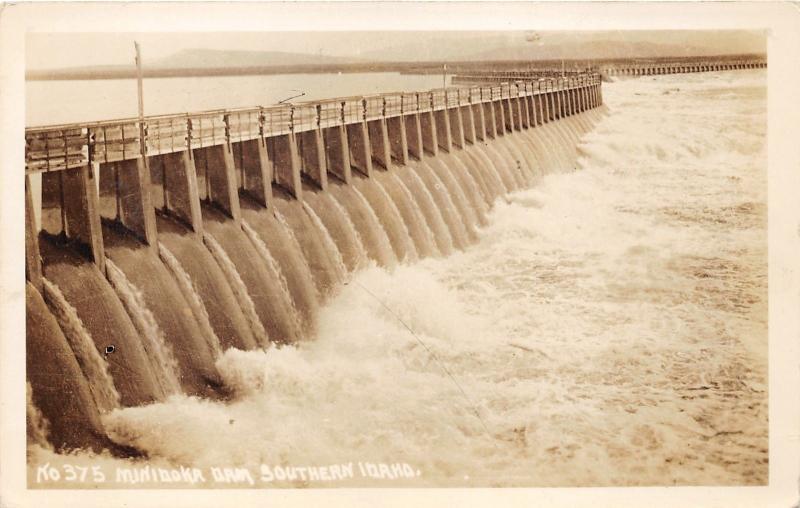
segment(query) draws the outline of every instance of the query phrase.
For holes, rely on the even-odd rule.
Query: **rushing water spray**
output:
[[[446,168],[441,174],[433,167],[435,163],[428,164],[429,174],[434,184],[434,188],[444,197],[447,208],[453,213],[456,226],[460,231],[463,229],[464,237],[464,241],[471,243],[477,240],[477,234],[475,230],[477,219],[474,213],[468,207],[466,203],[466,198],[457,182],[448,177],[450,171]]]
[[[88,382],[93,398],[99,410],[104,412],[120,407],[120,398],[109,373],[107,364],[98,351],[96,346],[74,309],[65,298],[58,287],[47,278],[43,278],[44,292],[45,299],[58,322],[73,351],[79,365]]]
[[[36,406],[33,401],[32,388],[30,382],[26,382],[26,429],[27,439],[29,443],[35,444],[45,449],[52,451],[52,445],[48,442],[49,427],[49,423],[41,412]]]
[[[356,198],[360,203],[365,211],[369,214],[370,220],[375,229],[375,235],[379,244],[379,250],[383,252],[390,253],[395,257],[389,238],[379,219],[370,205],[368,201],[356,186],[352,186],[352,191]]]
[[[204,231],[203,236],[203,241],[222,270],[251,328],[255,338],[260,345],[266,347],[269,343],[269,337],[255,310],[255,306],[247,290],[245,285],[232,262],[222,247],[210,233]]]
[[[333,265],[335,268],[337,283],[340,284],[344,281],[347,273],[347,269],[344,263],[342,256],[327,229],[313,209],[307,203],[303,202],[303,208],[320,234],[324,244],[327,255],[333,260]]]
[[[394,201],[389,195],[379,179],[374,179],[374,185],[380,194],[382,199],[389,208],[390,212],[394,219],[402,229],[401,239],[404,244],[404,249],[406,253],[406,258],[398,260],[401,262],[413,262],[419,260],[419,255],[414,244],[408,227],[402,219],[402,215]]]
[[[290,318],[298,331],[303,328],[299,312],[295,304],[290,292],[287,280],[280,267],[259,235],[244,219],[242,222],[242,229],[253,244],[264,262],[266,263],[269,268],[270,272],[275,274],[278,278],[280,289],[286,302],[288,302]]]
[[[406,173],[408,179],[407,184],[413,183],[415,196],[419,197],[418,203],[422,209],[429,227],[434,233],[434,237],[441,253],[446,255],[452,253],[454,249],[453,238],[440,210],[436,206],[435,202],[427,187],[417,173],[418,172],[411,169]]]
[[[127,278],[124,274],[110,259],[106,257],[106,269],[109,280],[130,317],[142,340],[143,347],[153,370],[157,381],[166,396],[182,392],[181,386],[177,376],[178,366],[170,346],[166,342],[162,333],[151,311],[147,308],[142,294]]]
[[[190,277],[183,268],[180,263],[164,244],[160,242],[158,243],[159,256],[168,268],[177,282],[180,289],[190,306],[193,314],[199,325],[204,335],[210,351],[212,352],[214,358],[218,358],[222,353],[220,342],[210,322],[208,313],[194,286]]]
[[[408,202],[412,205],[411,209],[414,214],[413,221],[418,225],[424,236],[425,243],[434,255],[440,255],[434,236],[434,234],[416,200],[409,190],[405,183],[393,172],[389,176],[394,179],[401,192],[405,195]]]
[[[286,219],[277,208],[273,208],[273,215],[286,233],[292,246],[292,250],[298,253],[302,253],[302,249],[298,241],[292,228],[288,223]],[[306,273],[311,273],[311,269],[306,259],[301,255],[300,257],[302,260]],[[315,286],[315,292],[317,291]]]
[[[356,270],[364,268],[368,265],[369,261],[361,234],[359,232],[355,227],[350,217],[346,211],[334,196],[329,195],[329,201],[331,204],[343,218],[348,228],[355,239],[357,247],[358,257],[355,268]]]

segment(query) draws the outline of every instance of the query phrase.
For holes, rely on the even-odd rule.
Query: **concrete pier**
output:
[[[496,115],[494,105],[494,103],[490,101],[483,103],[484,108],[483,111],[485,134],[489,139],[493,139],[497,137],[497,128]],[[490,98],[492,92],[490,90]]]
[[[407,134],[405,123],[403,116],[395,116],[386,119],[386,124],[389,142],[391,157],[392,162],[402,165],[408,164],[409,156],[409,152]]]
[[[197,174],[191,151],[171,153],[150,157],[151,180],[160,184],[162,201],[155,200],[154,205],[180,220],[201,239],[203,232]]]
[[[195,168],[202,177],[205,192],[200,193],[205,200],[224,212],[233,220],[240,221],[241,215],[238,192],[238,187],[232,151],[229,143],[194,150]]]
[[[464,122],[460,105],[460,93],[459,89],[445,90],[446,96],[445,98],[452,145],[458,148],[465,148]]]
[[[267,150],[273,162],[274,176],[274,183],[297,199],[302,199],[302,187],[300,169],[300,161],[298,148],[294,133],[290,133],[274,136],[267,138]]]
[[[438,154],[438,138],[436,122],[435,122],[433,110],[432,109],[420,113],[421,134],[422,138],[423,151],[430,155],[435,156]]]
[[[295,137],[298,144],[297,150],[300,155],[301,169],[301,175],[306,181],[311,182],[317,187],[322,190],[327,190],[327,156],[321,130],[315,129],[308,131],[300,132]]]
[[[234,144],[234,159],[237,169],[241,175],[239,185],[243,192],[260,204],[265,207],[269,207],[272,199],[273,166],[268,154],[265,139],[260,138]]]
[[[150,192],[150,175],[143,156],[132,159],[117,161],[100,165],[99,170],[101,183],[100,188],[101,196],[104,189],[110,189],[114,192],[112,198],[115,203],[115,219],[137,236],[140,241],[154,250],[157,246],[157,235],[155,219],[155,211]]]
[[[354,124],[346,125],[347,141],[349,148],[349,157],[352,168],[369,177],[372,171],[372,158],[370,142],[367,130],[367,126],[365,122],[361,122]]]
[[[470,90],[470,100],[471,104],[470,108],[472,111],[472,117],[475,129],[475,139],[481,141],[485,140],[487,136],[487,129],[484,109],[482,99],[482,89],[479,87],[472,87]]]

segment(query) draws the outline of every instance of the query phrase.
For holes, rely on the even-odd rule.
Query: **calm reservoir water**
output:
[[[266,106],[303,94],[291,101],[299,101],[400,91],[420,91],[442,86],[442,75],[402,75],[398,73],[353,73],[349,74],[291,74],[283,75],[171,78],[144,79],[145,115],[154,115],[239,107]],[[100,80],[26,81],[26,122],[28,126],[48,125],[61,123],[135,117],[138,113],[137,80]]]

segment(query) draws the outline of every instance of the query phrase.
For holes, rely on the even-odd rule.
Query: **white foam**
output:
[[[92,396],[97,406],[100,411],[109,411],[120,406],[120,398],[108,370],[108,364],[101,356],[91,336],[84,326],[75,309],[66,299],[58,286],[46,278],[43,278],[45,299],[59,324],[89,385]]]
[[[206,308],[199,296],[193,282],[188,274],[183,268],[180,263],[164,244],[160,242],[158,244],[159,256],[173,275],[183,295],[186,299],[192,309],[192,313],[204,334],[212,356],[216,358],[221,355],[222,349],[219,339],[213,329]]]
[[[182,392],[178,376],[179,368],[170,345],[166,341],[161,330],[152,313],[146,306],[143,295],[127,278],[124,273],[110,259],[106,257],[106,271],[108,279],[126,310],[141,338],[143,347],[155,376],[161,387],[164,394],[168,395]]]
[[[222,270],[247,321],[257,341],[261,346],[266,347],[270,342],[269,337],[255,310],[255,306],[248,292],[246,287],[234,265],[223,248],[213,236],[209,232],[204,232],[203,237],[204,243]]]

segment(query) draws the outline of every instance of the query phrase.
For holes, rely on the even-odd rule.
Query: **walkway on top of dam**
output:
[[[603,104],[600,75],[593,73],[573,77],[482,86],[384,94],[230,110],[221,110],[31,128],[26,129],[26,267],[28,278],[39,288],[42,274],[37,236],[41,230],[63,235],[103,270],[105,265],[103,219],[113,221],[133,234],[138,242],[155,250],[158,240],[156,209],[177,219],[202,239],[204,229],[201,203],[209,203],[236,224],[242,220],[240,192],[250,197],[259,207],[272,208],[274,191],[304,203],[304,188],[328,190],[330,176],[346,185],[353,183],[356,173],[370,178],[377,168],[386,169],[475,144],[591,110]]]
[[[26,174],[64,170],[94,163],[107,163],[138,158],[142,155],[151,156],[277,136],[409,115],[580,88],[598,84],[601,76],[596,73],[585,73],[562,78],[536,78],[525,82],[518,80],[491,85],[443,88],[420,92],[399,92],[273,105],[153,116],[146,116],[141,123],[138,118],[131,118],[26,128]],[[143,135],[145,141],[144,146],[140,143]]]

